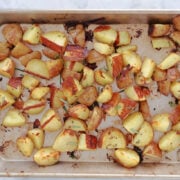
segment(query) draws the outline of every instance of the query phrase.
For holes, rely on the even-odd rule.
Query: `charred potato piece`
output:
[[[30,27],[24,32],[23,37],[23,41],[27,42],[27,43],[35,45],[40,43],[40,37],[42,32],[41,31],[40,27],[37,25],[33,25]]]
[[[105,25],[101,25],[95,28],[93,33],[94,35],[94,37],[97,41],[111,45],[113,45],[116,40],[117,36],[117,32],[112,28],[109,26]]]
[[[157,37],[164,36],[168,33],[170,29],[170,25],[168,24],[151,24],[150,26],[149,24],[148,34],[152,37]]]
[[[78,104],[76,105],[75,105],[69,108],[68,111],[69,116],[73,117],[74,118],[82,119],[83,120],[87,120],[88,116],[89,118],[89,113],[90,113],[88,108],[86,108],[88,107],[82,104]]]
[[[13,96],[6,91],[0,89],[0,110],[2,110],[12,105],[15,101]]]
[[[164,132],[168,131],[171,125],[171,122],[169,118],[169,114],[167,113],[163,113],[161,114],[157,114],[154,116],[153,117],[151,122],[152,126],[154,129],[154,130],[162,132]]]
[[[79,96],[78,101],[78,102],[87,106],[90,106],[95,102],[98,95],[98,93],[96,87],[92,86],[88,86],[90,87],[85,88],[83,93]]]
[[[20,57],[32,52],[32,50],[27,46],[23,43],[22,42],[18,42],[14,48],[12,49],[11,54],[12,56],[16,58],[20,58]]]
[[[94,50],[90,50],[88,54],[87,59],[86,59],[88,63],[94,63],[105,60],[105,55],[101,54],[95,50],[93,49]]]
[[[132,134],[136,134],[140,128],[144,121],[143,115],[139,112],[135,112],[131,114],[129,116],[123,120],[123,126],[128,132]]]
[[[93,130],[97,129],[101,122],[104,116],[102,109],[96,106],[95,106],[92,112],[90,117],[88,118],[87,122],[87,126],[89,131],[93,131]]]
[[[163,151],[169,152],[174,150],[180,146],[180,134],[177,134],[179,133],[173,130],[172,130],[168,132],[161,137],[159,141],[159,148]]]
[[[19,60],[23,66],[26,66],[30,60],[35,59],[41,59],[42,55],[41,57],[41,52],[39,51],[34,51],[32,52],[27,54],[20,57]]]
[[[103,131],[100,135],[98,142],[99,149],[100,148],[107,149],[122,148],[126,148],[127,143],[126,140],[126,139],[124,135],[119,129],[113,127],[109,127],[111,128],[108,128],[104,130]]]
[[[32,155],[34,147],[34,145],[32,141],[29,137],[19,137],[18,139],[17,137],[16,144],[18,149],[24,156],[29,157]]]
[[[0,42],[0,61],[8,57],[10,53],[9,44],[5,42]]]
[[[23,33],[21,26],[18,24],[7,24],[3,27],[2,31],[2,35],[3,34],[5,38],[10,44],[15,45],[22,39]]]
[[[22,126],[26,123],[26,119],[20,111],[16,109],[10,109],[6,114],[3,120],[2,125],[6,127],[17,127]]]
[[[78,149],[79,150],[95,150],[97,147],[97,140],[96,136],[91,135],[87,134],[80,134],[79,138]]]
[[[73,118],[69,117],[65,122],[63,128],[66,129],[70,129],[76,131],[85,132],[87,130],[87,126],[85,122],[82,120],[75,118]]]
[[[43,146],[45,137],[44,132],[42,129],[38,128],[33,128],[35,129],[32,129],[27,132],[27,136],[31,139],[33,143],[35,148],[37,149],[41,149]]]
[[[121,165],[127,168],[132,168],[136,166],[140,163],[140,158],[136,151],[126,148],[122,148],[124,149],[119,149],[115,150],[115,154],[114,152],[115,157],[115,161],[119,163]]]
[[[174,17],[172,21],[173,23],[174,28],[178,30],[179,32],[180,30],[180,15],[179,15],[175,17]]]
[[[40,149],[35,153],[33,158],[37,165],[42,166],[48,166],[56,164],[59,160],[60,156],[60,152],[53,149],[54,148],[48,147],[44,147],[46,148],[42,148]]]
[[[62,124],[61,120],[59,116],[56,111],[52,109],[48,109],[43,115],[40,121],[41,127],[44,130],[49,132],[53,132],[61,129],[62,125]]]
[[[66,129],[60,133],[56,138],[53,144],[53,149],[54,149],[61,152],[71,152],[77,150],[78,146],[78,138],[76,132],[70,129]]]
[[[13,60],[9,58],[7,58],[1,61],[0,62],[0,74],[8,78],[10,78],[14,75],[15,69],[15,64]]]
[[[153,139],[153,137],[154,135],[152,126],[146,121],[144,121],[140,129],[133,139],[132,144],[138,147],[143,147],[149,144],[150,144]]]

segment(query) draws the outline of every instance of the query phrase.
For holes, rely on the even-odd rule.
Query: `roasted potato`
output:
[[[43,147],[44,143],[45,135],[43,130],[39,128],[36,128],[32,129],[27,132],[27,136],[31,139],[33,143],[35,148],[37,149],[41,149]]]
[[[83,104],[79,104],[75,105],[69,108],[68,111],[69,116],[73,117],[74,118],[82,119],[83,120],[87,120],[88,116],[89,118],[89,112],[90,114],[88,107]]]
[[[167,79],[167,72],[164,70],[160,69],[157,67],[156,67],[153,74],[153,80],[159,82],[157,81],[162,81]]]
[[[23,33],[21,26],[18,24],[7,24],[3,27],[2,31],[2,35],[3,34],[5,38],[10,44],[15,45],[22,39]]]
[[[72,71],[78,72],[82,72],[84,67],[84,66],[82,62],[74,61],[65,61],[64,64],[64,68],[67,69],[71,70]]]
[[[32,90],[31,94],[31,98],[39,100],[43,98],[45,96],[46,96],[49,91],[49,87],[41,86],[40,87],[36,87]]]
[[[157,114],[154,116],[153,117],[151,122],[152,126],[154,129],[155,130],[162,132],[165,132],[169,130],[171,125],[171,122],[169,118],[169,114],[167,113],[163,113],[161,114]]]
[[[65,68],[62,70],[61,76],[63,80],[64,80],[69,77],[71,77],[77,79],[79,81],[80,81],[82,77],[82,73],[73,71]]]
[[[126,139],[124,135],[119,129],[113,127],[109,127],[111,128],[108,128],[104,130],[103,131],[100,135],[99,139],[98,140],[98,144],[99,148],[108,149],[122,148],[126,148],[127,143],[126,140]]]
[[[65,122],[63,128],[66,129],[70,129],[76,131],[85,132],[87,130],[87,126],[85,122],[82,120],[75,118],[69,117]]]
[[[54,112],[56,111],[52,109],[48,109],[43,115],[40,121],[41,127],[44,130],[50,132],[56,131],[61,129],[62,125],[62,123],[60,117],[57,112]]]
[[[40,42],[40,37],[42,32],[39,26],[35,24],[36,25],[33,25],[26,30],[23,35],[23,41],[27,42],[27,43],[35,45],[35,44],[39,44]]]
[[[102,109],[96,106],[95,106],[93,110],[92,111],[91,115],[87,120],[87,126],[89,131],[92,131],[97,129],[101,122],[104,116]]]
[[[160,37],[158,38],[151,38],[152,47],[155,49],[168,48],[176,48],[175,44],[170,38],[166,37]]]
[[[175,31],[171,33],[170,36],[171,39],[180,46],[180,31]]]
[[[149,24],[148,34],[152,37],[157,37],[164,36],[168,33],[170,29],[170,25],[168,24],[151,24],[150,26]]]
[[[96,87],[92,86],[88,86],[90,87],[85,88],[83,93],[79,96],[77,101],[82,104],[87,105],[85,106],[90,106],[95,102],[98,95],[98,93]]]
[[[139,72],[135,75],[135,79],[134,79],[136,84],[142,86],[148,84],[149,84],[153,81],[152,80],[151,78],[146,78],[141,74],[143,73]]]
[[[166,151],[169,152],[174,150],[180,146],[180,134],[176,131],[172,130],[168,132],[161,137],[159,141],[159,147],[162,151]]]
[[[119,149],[115,150],[115,154],[114,152],[115,157],[115,161],[122,165],[123,166],[127,168],[132,168],[136,166],[140,163],[140,158],[136,151],[133,150],[128,148],[122,148],[124,149]]]
[[[129,133],[134,134],[138,133],[138,131],[141,127],[142,123],[143,125],[144,119],[142,113],[138,112],[133,112],[135,113],[132,113],[126,117],[123,121],[123,126]]]
[[[138,132],[134,137],[132,143],[134,145],[138,147],[142,147],[146,146],[151,143],[152,139],[153,141],[154,132],[153,134],[153,129],[149,122],[145,121],[144,121]]]
[[[13,96],[6,91],[0,89],[0,110],[2,110],[12,105],[15,101]]]
[[[0,42],[0,61],[3,60],[8,57],[10,53],[9,44],[5,42]]]
[[[104,103],[109,102],[107,101],[111,100],[113,94],[112,87],[110,85],[106,85],[102,91],[103,92],[100,92],[96,100],[98,101],[96,102]]]
[[[96,136],[82,133],[82,135],[81,133],[79,137],[78,150],[95,150],[97,147],[97,140]]]
[[[94,50],[95,50],[99,53],[103,55],[109,55],[113,53],[114,53],[115,50],[113,46],[111,45],[99,42],[94,42],[93,46],[94,44]]]
[[[121,55],[117,53],[114,53],[112,54],[106,58],[106,64],[109,72],[111,76],[115,78],[120,74],[123,67],[123,62],[122,55]]]
[[[26,54],[20,57],[19,60],[23,66],[26,66],[30,60],[35,59],[41,59],[42,56],[41,55],[40,51],[33,51],[33,52]]]
[[[77,150],[78,146],[78,138],[76,132],[70,129],[66,129],[62,131],[56,138],[53,144],[53,149],[54,149],[61,152],[71,152]]]
[[[149,106],[147,101],[143,101],[139,102],[139,110],[142,114],[144,119],[148,121],[151,119],[151,115]]]
[[[41,35],[41,40],[42,44],[56,51],[61,54],[64,52],[68,42],[67,39],[66,35],[62,32],[58,31],[50,31],[48,32],[47,32]]]
[[[93,85],[94,81],[94,71],[91,69],[85,66],[84,65],[83,71],[83,75],[81,81],[81,83],[83,87],[87,87]]]
[[[9,93],[18,98],[22,93],[23,89],[22,84],[22,77],[12,77],[11,79],[10,77],[8,84],[7,85],[7,89]]]
[[[172,82],[170,86],[170,90],[174,97],[175,95],[175,98],[180,99],[180,82]]]
[[[17,137],[16,144],[18,149],[24,156],[29,157],[32,155],[34,149],[34,145],[32,141],[29,137],[19,137],[18,139]]]
[[[162,152],[159,147],[157,143],[153,142],[152,142],[144,148],[143,152],[143,156],[147,158],[149,158],[155,161],[157,161],[161,160],[162,156]]]
[[[95,81],[99,84],[104,86],[108,84],[111,84],[113,82],[113,78],[112,77],[109,73],[109,72],[104,70],[98,69],[100,70],[96,70],[94,74],[95,76]]]
[[[9,58],[7,58],[1,61],[0,62],[0,74],[6,77],[10,78],[14,75],[15,69],[15,64],[13,60]]]
[[[111,45],[113,45],[116,40],[117,36],[117,34],[116,30],[115,30],[109,26],[105,25],[101,25],[97,27],[96,27],[93,32],[94,36],[94,37],[97,41]]]
[[[180,55],[179,55],[176,53],[171,52],[158,66],[158,68],[162,69],[163,70],[169,69],[170,68],[177,64],[180,60]]]
[[[26,121],[26,119],[20,111],[16,109],[10,109],[6,114],[3,120],[2,125],[6,127],[17,127],[25,125]]]
[[[178,67],[171,67],[173,68],[169,68],[167,71],[167,79],[172,82],[173,81],[175,81],[179,79],[180,77],[180,70],[179,72]]]
[[[173,21],[173,25],[176,30],[180,31],[180,15],[177,15],[177,16],[173,18],[172,23]]]
[[[57,151],[50,147],[44,147],[46,148],[42,148],[37,151],[34,155],[34,158],[33,158],[36,163],[40,166],[48,166],[56,164],[59,160],[60,156],[61,153],[58,151]]]
[[[95,50],[93,49],[91,50],[90,50],[88,54],[87,59],[86,59],[88,63],[94,63],[105,60],[105,55],[101,54]]]
[[[121,46],[116,49],[116,52],[121,54],[126,51],[135,51],[136,53],[137,49],[137,45],[130,45],[132,44],[129,45]]]
[[[23,76],[22,81],[22,85],[26,88],[30,90],[31,90],[38,86],[40,82],[39,80],[34,77],[27,74]]]
[[[21,42],[18,42],[14,48],[12,49],[11,54],[12,56],[16,58],[20,58],[20,57],[32,52],[32,51],[28,46]]]
[[[131,99],[135,101],[142,101],[146,100],[147,97],[150,93],[149,89],[145,87],[139,86],[132,86],[132,85],[128,87],[125,89],[125,94]]]
[[[24,102],[23,107],[23,111],[28,114],[38,114],[44,110],[46,103],[46,102],[43,98],[42,100],[28,99],[28,100]]]
[[[180,120],[179,122],[172,126],[172,130],[174,130],[180,132]]]
[[[116,46],[129,45],[131,41],[131,37],[128,31],[118,31],[120,32],[116,32],[118,33],[117,37],[116,42],[115,41]]]
[[[136,53],[132,51],[126,51],[122,53],[123,61],[123,62],[125,66],[130,65],[128,66],[132,67],[131,71],[136,73],[140,70],[142,65],[142,61],[139,55]]]
[[[42,53],[47,57],[51,59],[59,59],[60,58],[60,54],[57,52],[49,48],[46,47],[42,49]],[[38,59],[42,59],[40,58],[35,58]]]
[[[166,96],[168,96],[170,92],[170,86],[171,82],[168,80],[162,80],[164,81],[160,81],[156,82],[158,83],[158,89],[160,93]]]

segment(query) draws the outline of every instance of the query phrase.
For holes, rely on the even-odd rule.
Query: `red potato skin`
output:
[[[150,95],[150,90],[144,87],[138,86],[134,86],[134,88],[139,98],[144,98],[142,97]]]
[[[24,102],[20,99],[18,99],[18,101],[17,99],[13,105],[16,109],[22,110],[24,105]]]
[[[170,114],[170,117],[169,117],[173,125],[174,125],[180,121],[180,104],[178,104],[173,110]]]
[[[46,125],[51,122],[51,121],[55,116],[56,115],[52,115],[45,123],[41,125],[42,130],[44,128],[45,128]]]
[[[25,108],[22,109],[25,111],[26,111],[33,108],[38,108],[42,106],[45,106],[46,102],[45,101],[38,104],[31,106],[29,106]]]
[[[38,74],[30,72],[26,70],[25,71],[26,73],[36,76],[40,78],[49,80],[51,78],[47,78]]]
[[[17,88],[19,87],[17,86],[21,86],[22,81],[22,77],[13,77],[9,80],[8,85],[16,89]]]
[[[147,101],[143,101],[139,102],[139,110],[142,114],[145,120],[150,120],[151,118],[151,116],[149,106]]]
[[[86,140],[87,148],[90,149],[96,149],[97,147],[97,140],[96,136],[91,135],[87,135],[86,133]]]
[[[53,42],[42,36],[41,35],[41,40],[42,44],[57,52],[61,54],[63,54],[65,50],[65,47],[63,47],[59,45],[58,45]]]
[[[124,104],[124,108],[121,114],[119,114],[119,116],[121,119],[125,119],[132,110],[136,107],[137,103],[137,102],[134,101],[126,98],[125,99],[121,99],[120,102],[120,103]]]
[[[111,27],[106,25],[101,25],[97,27],[94,29],[94,32],[99,32],[111,29]]]
[[[119,55],[114,57],[113,58],[113,77],[116,78],[120,73],[122,69],[123,65],[123,60],[121,55]]]

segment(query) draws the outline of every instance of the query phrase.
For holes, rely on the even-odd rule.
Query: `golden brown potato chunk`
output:
[[[15,45],[22,39],[23,33],[21,26],[18,24],[8,24],[4,26],[2,30],[2,33],[7,41],[11,44]]]
[[[80,96],[79,95],[78,102],[87,106],[90,106],[95,102],[98,95],[97,89],[93,86],[90,86],[89,88],[88,86]]]
[[[5,42],[0,42],[0,60],[2,60],[8,57],[8,56],[10,52],[9,48],[9,44]]]
[[[149,28],[148,32],[151,37],[158,37],[166,35],[169,31],[170,29],[170,25],[168,24],[153,24],[149,26]]]
[[[43,54],[49,58],[52,59],[58,59],[60,56],[61,55],[57,52],[49,48],[45,47],[46,48],[42,49]]]
[[[170,92],[170,86],[171,82],[169,80],[165,80],[163,81],[159,81],[158,84],[158,89],[160,92],[162,94],[166,96],[168,96]]]
[[[179,31],[175,31],[170,34],[170,38],[173,38],[171,39],[179,45],[180,45],[180,32]]]
[[[173,22],[174,28],[180,31],[180,15],[177,16],[173,18]]]

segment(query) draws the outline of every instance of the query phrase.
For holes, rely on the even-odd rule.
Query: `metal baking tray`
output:
[[[79,160],[72,160],[66,156],[62,156],[60,163],[56,165],[48,167],[38,167],[31,159],[23,158],[16,150],[14,143],[12,143],[18,133],[24,133],[23,131],[15,130],[4,130],[1,126],[0,131],[1,140],[0,141],[0,176],[18,176],[61,177],[162,177],[180,178],[180,159],[178,158],[179,154],[176,152],[172,153],[168,153],[166,157],[159,163],[150,162],[146,162],[133,169],[126,169],[113,162],[109,162],[106,156],[107,152],[99,150],[95,154],[92,152],[85,152]],[[148,56],[157,60],[157,62],[169,52],[168,50],[162,50],[157,53],[157,51],[152,49],[150,42],[148,39],[147,33],[148,23],[166,23],[171,22],[171,20],[175,15],[180,14],[180,11],[142,11],[123,10],[105,11],[101,10],[73,11],[0,11],[0,25],[7,23],[16,22],[26,25],[34,23],[42,24],[42,27],[46,29],[51,24],[52,29],[57,28],[57,29],[62,28],[62,24],[70,21],[81,22],[92,24],[88,28],[93,28],[95,24],[110,24],[120,30],[128,30],[132,36],[132,42],[138,45],[138,53],[142,56]],[[170,111],[169,106],[167,106],[168,98],[163,100],[157,98],[152,100],[151,109],[153,109],[155,105],[160,107],[159,110],[161,111],[165,110]],[[0,88],[4,86],[4,84],[0,84]],[[0,119],[2,118],[2,114],[0,114]],[[108,123],[104,126],[107,127]]]

